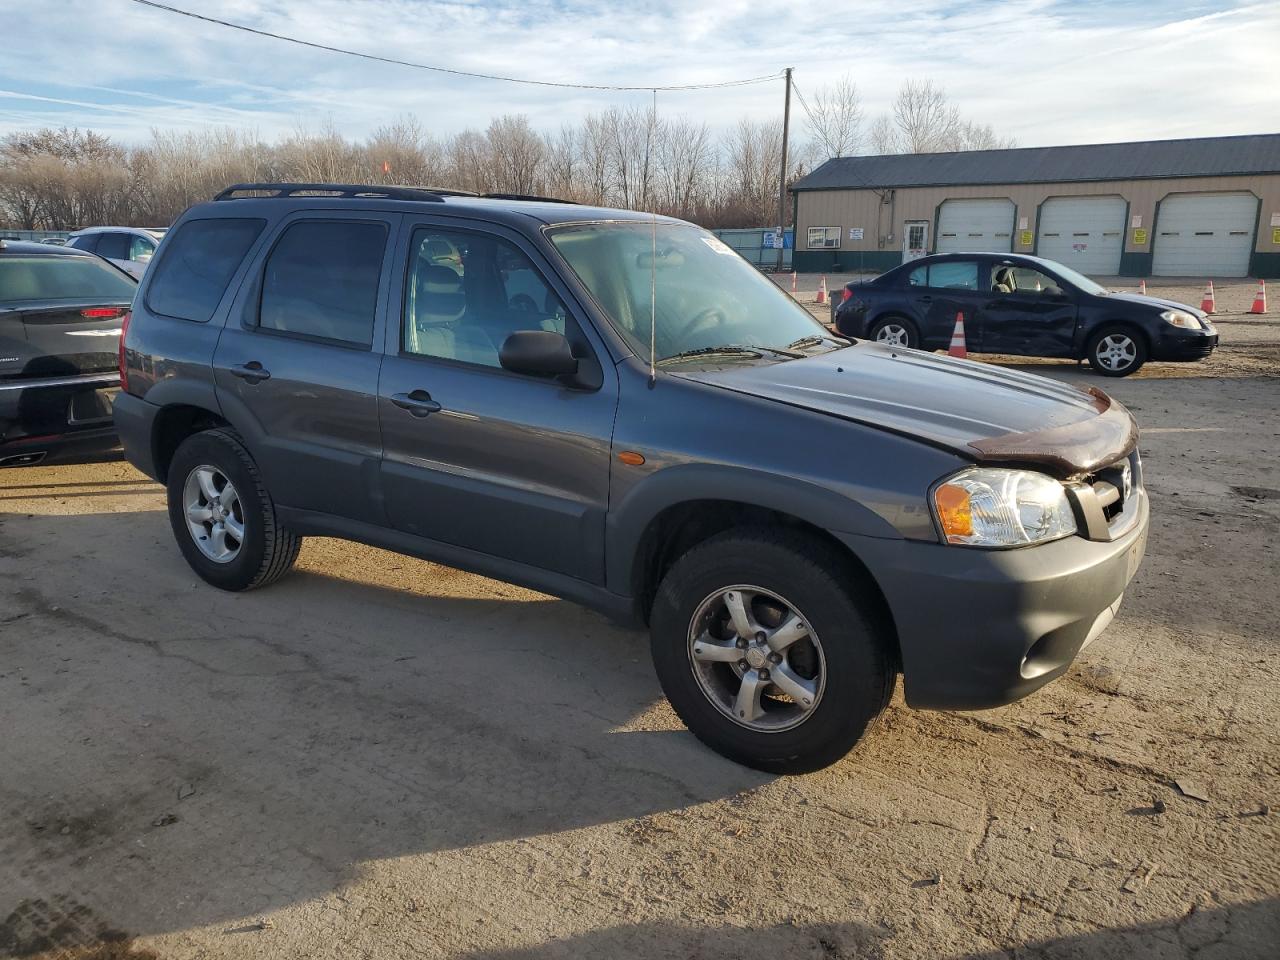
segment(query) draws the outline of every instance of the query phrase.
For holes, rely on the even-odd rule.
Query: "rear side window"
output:
[[[189,220],[167,241],[164,254],[156,266],[146,296],[147,306],[153,313],[206,323],[216,310],[228,283],[250,247],[265,227],[265,219],[219,219]]]
[[[933,288],[977,290],[978,264],[974,262],[954,261],[945,261],[929,265],[928,285]]]
[[[300,221],[290,226],[276,243],[265,263],[259,314],[260,330],[371,347],[378,288],[387,236],[387,227],[382,223],[354,221]]]
[[[0,256],[0,303],[15,303],[67,299],[91,299],[109,301],[131,301],[137,284],[113,266],[93,258],[77,256],[54,256],[40,257]]]
[[[112,259],[128,259],[131,236],[123,233],[109,232],[99,235],[96,253],[100,256]]]

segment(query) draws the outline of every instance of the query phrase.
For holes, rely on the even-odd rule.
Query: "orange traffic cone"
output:
[[[1145,296],[1147,293],[1145,279],[1140,279],[1138,290],[1138,293]]]
[[[1265,314],[1267,311],[1266,292],[1265,281],[1260,279],[1257,292],[1251,308],[1249,312],[1252,314]]]
[[[961,358],[967,358],[966,341],[963,318],[963,313],[958,311],[950,345],[948,351],[949,356]]]
[[[1213,284],[1211,280],[1209,280],[1201,304],[1200,309],[1207,314],[1213,314],[1215,311],[1215,298]]]
[[[815,302],[818,304],[826,304],[828,297],[827,286],[825,276],[823,276],[817,294]]]

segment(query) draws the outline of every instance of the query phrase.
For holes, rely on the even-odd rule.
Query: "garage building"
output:
[[[881,271],[927,253],[1008,251],[1043,256],[1095,276],[1280,277],[1280,134],[943,153],[832,158],[792,186],[796,232],[795,268],[803,272]]]

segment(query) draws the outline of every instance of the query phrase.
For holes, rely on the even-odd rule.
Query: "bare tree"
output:
[[[899,153],[903,152],[899,133],[891,118],[885,114],[880,114],[872,123],[868,131],[867,142],[870,153],[874,155],[882,155]]]
[[[840,157],[855,153],[861,144],[863,114],[860,95],[854,82],[847,75],[834,84],[820,88],[814,97],[809,114],[809,126],[812,138],[826,157]]]
[[[945,92],[930,80],[919,81],[908,80],[901,87],[893,105],[893,116],[906,153],[936,152],[955,149],[961,121],[957,108],[949,102]]]
[[[491,181],[497,192],[520,194],[535,194],[541,189],[542,170],[545,154],[543,141],[532,129],[526,116],[521,115],[504,115],[492,120],[485,135],[491,167]]]

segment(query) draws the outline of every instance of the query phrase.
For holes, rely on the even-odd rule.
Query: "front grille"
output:
[[[1141,459],[1136,448],[1129,456],[1103,468],[1075,483],[1067,485],[1074,502],[1080,533],[1092,540],[1112,540],[1126,532],[1136,519],[1142,486]]]

